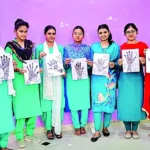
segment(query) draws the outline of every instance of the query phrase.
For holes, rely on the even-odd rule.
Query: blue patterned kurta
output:
[[[92,93],[92,108],[93,112],[100,112],[113,113],[115,107],[116,101],[116,83],[117,77],[115,69],[117,66],[113,69],[109,69],[108,75],[106,76],[96,75],[92,75],[91,85]],[[116,65],[118,60],[118,59],[120,56],[120,52],[119,47],[116,43],[112,43],[108,48],[102,48],[100,42],[97,42],[91,46],[91,60],[93,60],[94,53],[109,54],[110,54],[110,62],[115,62]]]
[[[71,65],[69,64],[67,69],[66,70],[67,75],[66,80],[66,86],[67,92],[68,102],[70,110],[75,110],[73,111],[82,110],[86,110],[90,108],[90,79],[76,80],[72,80],[72,76]],[[83,58],[90,59],[90,47],[84,44],[77,44],[73,43],[68,45],[64,48],[64,62],[66,58],[76,59],[77,58]]]

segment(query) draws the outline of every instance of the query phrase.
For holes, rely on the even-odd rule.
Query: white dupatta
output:
[[[54,41],[53,54],[50,54],[49,52],[49,48],[45,40],[44,45],[44,51],[46,54],[46,56],[42,59],[44,59],[43,72],[43,99],[50,100],[52,100],[52,124],[54,128],[55,126],[55,133],[59,135],[61,132],[61,107],[62,91],[62,77],[60,76],[53,77],[49,75],[47,71],[47,67],[46,62],[48,62],[49,55],[55,55],[60,54],[57,44]]]
[[[8,91],[8,95],[11,95],[16,96],[16,91],[14,89],[13,85],[12,80],[7,80]],[[5,52],[3,48],[1,46],[0,48],[0,53],[5,54]],[[2,84],[2,80],[0,80],[0,84]]]

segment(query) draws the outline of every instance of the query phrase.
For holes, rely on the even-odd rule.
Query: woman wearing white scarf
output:
[[[7,80],[0,80],[0,97],[1,95],[0,102],[0,107],[1,105],[0,112],[0,150],[11,150],[5,147],[7,147],[9,134],[14,128],[13,120],[12,115],[12,102],[11,95],[15,95],[15,92],[13,88],[12,82],[11,80],[5,81]],[[0,53],[4,54],[4,51],[0,46]]]
[[[50,25],[45,28],[44,32],[46,40],[43,44],[38,45],[36,48],[36,58],[39,58],[40,60],[40,64],[43,69],[42,82],[40,85],[40,93],[41,107],[43,112],[42,117],[42,119],[45,125],[45,127],[47,131],[47,138],[51,140],[54,139],[54,132],[57,139],[62,138],[61,128],[61,124],[63,119],[64,109],[65,104],[64,95],[64,82],[63,77],[65,74],[61,76],[57,76],[53,77],[48,74],[46,67],[46,62],[49,56],[60,54],[63,56],[63,47],[59,45],[58,46],[55,42],[56,28]],[[52,127],[54,127],[54,131],[53,129]]]

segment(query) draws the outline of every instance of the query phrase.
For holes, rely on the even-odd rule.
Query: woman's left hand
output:
[[[146,62],[146,61],[145,57],[139,57],[140,62],[143,66]]]
[[[67,75],[65,72],[62,76],[62,77],[66,77]]]
[[[115,63],[113,62],[109,62],[109,66],[110,68],[114,68],[115,67]]]
[[[13,64],[14,68],[17,68],[17,62],[15,61],[13,61]]]
[[[43,71],[42,67],[41,69],[40,67],[39,73],[42,73]]]
[[[87,64],[92,67],[93,65],[93,61],[89,60],[86,60]]]

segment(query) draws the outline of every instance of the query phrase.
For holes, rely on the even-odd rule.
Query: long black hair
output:
[[[124,34],[126,34],[127,29],[131,27],[135,29],[137,33],[138,31],[138,29],[134,23],[128,23],[124,28]]]
[[[110,46],[114,41],[112,39],[112,35],[107,24],[102,24],[98,26],[97,32],[101,29],[107,29],[108,31],[109,33],[110,31],[110,34],[108,38],[108,42]]]
[[[49,31],[48,30],[52,29],[55,30],[56,33],[56,28],[55,27],[51,25],[47,25],[44,30],[44,34],[45,34]]]
[[[17,19],[14,24],[15,28],[15,30],[17,30],[22,26],[27,26],[25,27],[29,28],[29,26],[28,22],[25,21],[21,19]]]
[[[75,28],[74,26],[73,33],[76,29],[80,29],[82,31],[83,35],[85,34],[84,29],[82,26],[76,26]]]

